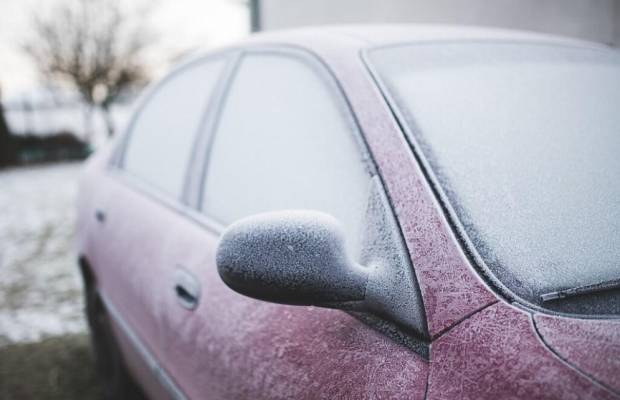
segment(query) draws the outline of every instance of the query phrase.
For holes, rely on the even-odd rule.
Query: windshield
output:
[[[546,293],[620,278],[620,55],[612,50],[582,47],[500,42],[420,44],[377,49],[369,52],[369,61],[418,150],[422,153],[443,193],[458,218],[463,231],[492,274],[516,295],[532,303],[569,312],[588,313],[619,313],[618,290],[542,304],[541,296]]]

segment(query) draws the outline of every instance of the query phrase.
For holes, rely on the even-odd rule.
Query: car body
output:
[[[412,131],[434,124],[410,125],[398,94],[383,72],[410,55],[390,54],[381,60],[378,52],[406,46],[425,46],[418,58],[448,57],[419,67],[420,74],[434,71],[435,63],[449,63],[460,50],[442,46],[491,46],[466,53],[513,66],[515,50],[492,46],[527,46],[517,57],[543,58],[557,49],[574,48],[612,58],[618,55],[602,46],[565,39],[517,32],[469,28],[389,26],[315,28],[253,36],[245,42],[186,61],[145,94],[127,131],[91,158],[80,182],[78,247],[95,343],[99,340],[98,317],[106,320],[123,364],[148,397],[155,399],[324,398],[511,398],[596,399],[620,397],[620,328],[617,291],[605,292],[605,302],[549,304],[537,300],[542,292],[569,288],[559,272],[560,287],[540,286],[501,275],[510,269],[502,264],[494,269],[468,227],[474,225],[464,217],[426,149],[429,145]],[[287,209],[320,210],[342,222],[348,252],[363,265],[382,264],[378,288],[365,287],[368,307],[360,308],[274,298],[281,305],[244,296],[230,289],[217,274],[216,255],[220,238],[227,225],[249,215]],[[526,86],[523,95],[535,102],[536,87],[518,85],[476,102],[478,86],[455,88],[457,80],[429,78],[413,82],[425,102],[412,110],[431,113],[449,97],[438,124],[459,112],[462,104],[480,108],[471,114],[501,118],[506,108],[492,100]],[[491,213],[499,200],[521,201],[508,190],[484,202]],[[518,215],[488,215],[489,224],[514,217],[506,229],[523,226]],[[507,241],[524,250],[527,256],[540,251],[540,246],[522,247],[521,230]],[[484,68],[480,82],[505,82],[504,77]],[[369,223],[369,209],[381,209],[378,220]],[[538,224],[523,229],[535,238]],[[459,129],[472,126],[469,120],[459,120]],[[514,122],[526,119],[516,108]],[[576,282],[597,283],[597,276]],[[561,61],[578,57],[561,53]],[[489,188],[511,183],[498,181]],[[551,218],[542,227],[558,222]]]

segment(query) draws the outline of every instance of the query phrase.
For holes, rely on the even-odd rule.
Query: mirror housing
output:
[[[358,264],[347,254],[344,235],[337,220],[326,214],[315,211],[286,211],[261,214],[238,221],[224,231],[216,255],[219,275],[228,286],[239,293],[262,300],[293,305],[310,305],[348,310],[377,317],[383,322],[389,322],[422,338],[429,338],[424,306],[421,293],[407,247],[402,238],[400,228],[378,178],[372,177],[362,235],[362,245]]]
[[[301,305],[312,305],[335,308],[355,309],[364,301],[368,277],[367,269],[357,264],[347,255],[343,233],[337,220],[326,214],[314,211],[281,211],[261,214],[243,219],[233,224],[225,230],[219,244],[216,257],[219,275],[230,288],[240,293],[257,299],[284,304]]]

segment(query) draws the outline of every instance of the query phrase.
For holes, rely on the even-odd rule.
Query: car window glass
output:
[[[201,62],[184,68],[174,73],[161,84],[139,113],[132,126],[124,160],[124,169],[132,175],[162,191],[179,198],[183,189],[185,174],[197,130],[211,94],[216,84],[225,63],[224,58],[216,61]]]
[[[370,177],[365,167],[362,148],[357,141],[354,122],[346,106],[329,80],[325,79],[318,67],[292,57],[277,55],[247,55],[241,64],[228,94],[213,142],[203,195],[203,211],[224,225],[243,217],[262,212],[286,209],[311,209],[325,212],[337,218],[343,226],[350,250],[357,254]]]

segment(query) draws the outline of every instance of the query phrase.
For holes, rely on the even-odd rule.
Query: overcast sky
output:
[[[167,59],[186,49],[213,47],[233,41],[247,35],[249,28],[249,18],[247,8],[241,0],[157,0],[150,18],[152,27],[158,35],[158,39],[151,49],[163,58]],[[28,35],[31,16],[34,10],[44,13],[56,3],[64,0],[0,0],[0,85],[3,99],[12,97],[39,85],[37,73],[29,59],[22,54],[19,45]]]

